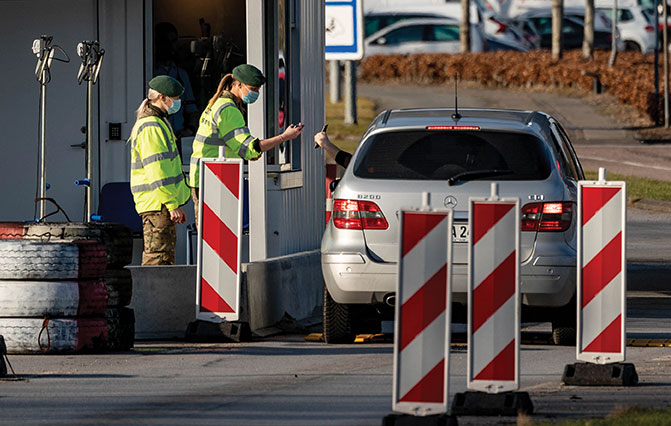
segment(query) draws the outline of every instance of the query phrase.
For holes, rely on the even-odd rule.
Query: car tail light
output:
[[[488,18],[491,22],[498,25],[499,27],[496,32],[497,33],[503,33],[507,30],[508,26],[508,25],[501,22],[491,17],[489,18]]]
[[[555,231],[560,232],[565,231],[571,226],[573,215],[573,202],[544,202],[539,203],[529,203],[522,207],[521,231],[542,232],[551,232]]]
[[[373,229],[381,230],[388,229],[388,223],[378,205],[375,202],[354,200],[336,199],[333,206],[333,222],[336,228],[341,229]]]
[[[648,25],[645,27],[645,31],[648,32],[652,32],[654,31],[654,27],[652,25]]]

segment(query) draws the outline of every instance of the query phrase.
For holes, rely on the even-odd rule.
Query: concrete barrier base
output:
[[[452,415],[463,416],[516,416],[520,413],[533,414],[533,405],[528,392],[505,392],[494,394],[476,391],[469,391],[461,393],[457,393],[453,400],[451,411]]]
[[[311,317],[321,305],[323,280],[321,272],[319,249],[266,260],[242,264],[241,270],[244,276],[241,282],[240,322],[247,322],[252,331],[268,328],[280,322],[286,315],[299,320]],[[135,339],[157,339],[184,338],[188,325],[196,319],[196,265],[172,265],[170,266],[128,266],[133,279],[133,293],[130,308],[135,309]]]
[[[383,419],[382,425],[385,426],[458,426],[458,421],[456,417],[444,414],[425,416],[416,416],[405,414],[398,414],[394,413],[386,416]]]
[[[629,363],[596,364],[581,362],[567,365],[566,364],[562,379],[563,385],[578,386],[634,386],[638,384],[638,376],[634,364]]]

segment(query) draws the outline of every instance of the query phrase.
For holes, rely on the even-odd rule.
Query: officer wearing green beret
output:
[[[220,146],[225,146],[225,158],[241,158],[247,160],[256,160],[265,152],[286,141],[293,140],[301,134],[303,129],[302,123],[290,126],[281,134],[267,139],[261,140],[252,136],[249,131],[242,112],[245,104],[251,104],[257,100],[261,86],[265,83],[266,79],[262,72],[252,65],[244,64],[234,68],[231,74],[225,75],[221,80],[215,93],[210,100],[207,107],[200,117],[199,127],[193,142],[193,151],[190,162],[189,185],[192,189],[192,197],[195,204],[196,224],[198,212],[199,165],[199,158],[207,158],[218,157]]]
[[[144,245],[142,259],[142,265],[159,265],[174,264],[176,236],[176,224],[186,222],[186,216],[181,207],[189,201],[189,190],[185,181],[175,135],[167,117],[180,109],[180,97],[184,91],[182,86],[175,78],[163,75],[154,78],[150,81],[147,97],[141,104],[136,113],[136,120],[129,139],[131,146],[131,167],[130,184],[137,212],[142,216]]]

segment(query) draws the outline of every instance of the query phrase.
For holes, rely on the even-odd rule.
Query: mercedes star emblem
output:
[[[444,200],[444,203],[445,207],[449,208],[453,208],[456,207],[457,203],[457,199],[453,196],[449,195],[451,196],[447,196]]]

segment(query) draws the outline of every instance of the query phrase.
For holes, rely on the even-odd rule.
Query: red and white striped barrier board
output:
[[[239,316],[240,274],[240,262],[242,224],[243,164],[241,159],[201,159],[198,240],[197,282],[197,319],[214,322],[229,321],[237,321]]]
[[[469,260],[468,283],[468,352],[467,385],[469,389],[492,393],[517,390],[519,386],[519,346],[520,336],[519,293],[519,236],[520,230],[519,199],[500,199],[493,193],[492,198],[479,199],[471,198],[469,202],[469,216],[470,232],[468,256]]]
[[[451,245],[452,211],[410,211],[402,210],[400,216],[399,265],[396,295],[394,362],[393,411],[419,416],[447,413],[451,303]]]
[[[603,181],[579,181],[578,192],[577,275],[577,302],[579,310],[577,322],[577,340],[576,351],[578,360],[602,364],[624,361],[626,341],[625,335],[626,293],[626,187],[625,182],[605,182],[605,171]]]

